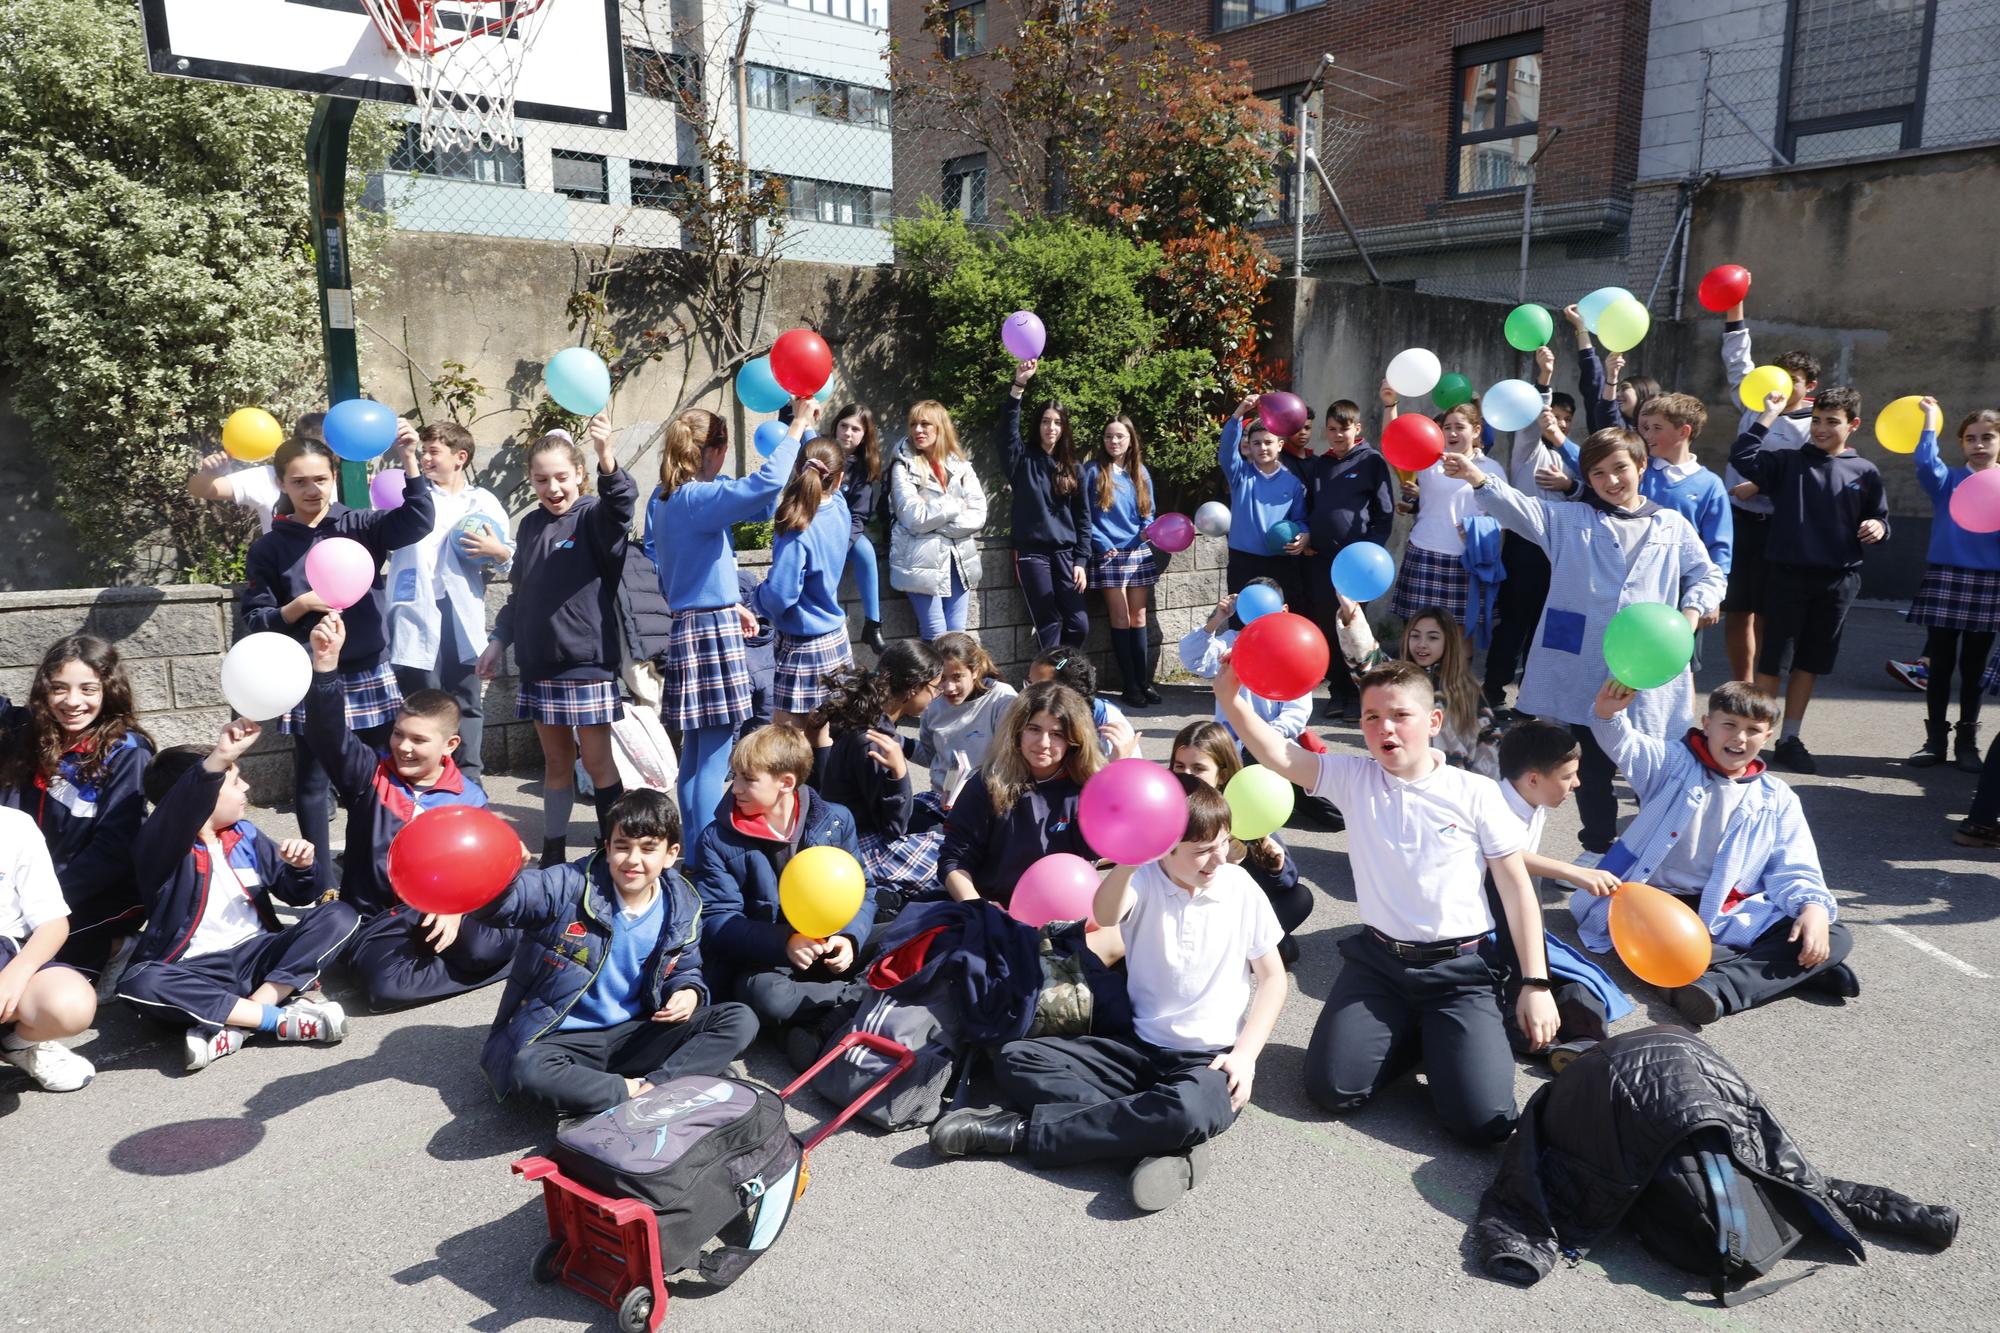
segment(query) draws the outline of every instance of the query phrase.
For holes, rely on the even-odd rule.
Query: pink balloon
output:
[[[1989,468],[1971,475],[1952,492],[1949,504],[1949,514],[1952,520],[1969,532],[1986,533],[2000,531],[2000,469]]]
[[[1263,393],[1257,400],[1257,408],[1262,424],[1274,434],[1289,437],[1307,424],[1307,406],[1298,396],[1285,391]]]
[[[1024,924],[1038,928],[1052,921],[1086,920],[1090,917],[1093,898],[1099,885],[1099,876],[1090,862],[1069,853],[1054,853],[1041,858],[1025,871],[1016,885],[1008,907],[1009,914]]]
[[[305,571],[309,587],[331,607],[341,610],[350,607],[367,595],[376,577],[378,563],[365,546],[349,538],[331,537],[314,544],[308,553],[305,562]]]
[[[372,508],[378,511],[386,511],[400,507],[404,501],[404,493],[406,474],[400,470],[379,472],[370,482],[370,495]]]
[[[1142,533],[1147,541],[1162,550],[1172,553],[1183,551],[1191,545],[1196,533],[1195,524],[1185,515],[1176,512],[1159,515]]]
[[[1107,765],[1085,783],[1079,802],[1078,823],[1091,848],[1100,856],[1124,865],[1140,865],[1158,859],[1182,839],[1188,820],[1186,794],[1178,778],[1155,761],[1129,757]]]

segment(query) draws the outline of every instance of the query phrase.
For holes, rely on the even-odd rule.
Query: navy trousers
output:
[[[1073,571],[1077,568],[1071,550],[1033,551],[1017,550],[1014,557],[1016,573],[1040,647],[1046,649],[1065,643],[1081,647],[1087,638],[1089,626],[1083,593],[1074,586]]]
[[[393,1009],[460,994],[503,979],[520,940],[520,931],[499,928],[467,916],[461,919],[456,939],[440,954],[427,941],[421,913],[399,904],[362,922],[346,954],[345,967],[349,981],[359,989],[371,1010]]]
[[[236,1003],[266,982],[303,990],[314,985],[325,962],[342,947],[357,927],[358,918],[350,906],[338,901],[321,904],[281,931],[264,933],[232,948],[185,959],[137,962],[125,971],[117,987],[118,994],[141,1008],[146,1015],[174,1025],[223,1028]]]
[[[593,1114],[623,1102],[628,1096],[625,1078],[638,1077],[656,1085],[673,1077],[721,1074],[757,1035],[757,1020],[743,1004],[725,1003],[700,1006],[687,1020],[679,1023],[655,1022],[643,1017],[605,1029],[578,1029],[553,1031],[518,1051],[511,1066],[517,1089],[565,1114]]]
[[[420,689],[438,689],[450,694],[459,705],[461,746],[454,756],[458,768],[469,778],[477,782],[483,769],[481,750],[483,739],[483,683],[476,675],[477,648],[469,660],[460,660],[465,651],[450,603],[441,600],[436,604],[441,620],[439,660],[429,668],[394,665],[400,691],[406,696]]]
[[[1027,1156],[1038,1165],[1061,1166],[1180,1153],[1222,1133],[1235,1121],[1226,1075],[1209,1067],[1217,1051],[1169,1051],[1129,1037],[1085,1036],[1018,1040],[1002,1046],[995,1062],[995,1078],[1007,1101],[1029,1115],[1025,1141]]]

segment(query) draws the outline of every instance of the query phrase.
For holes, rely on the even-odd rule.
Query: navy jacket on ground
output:
[[[915,805],[913,787],[907,770],[902,778],[893,777],[869,754],[867,730],[853,730],[836,737],[829,747],[816,751],[813,785],[826,801],[849,810],[858,828],[874,834],[891,843],[908,834]],[[897,735],[896,725],[885,716],[878,716],[872,727],[893,738]]]
[[[71,751],[60,758],[54,778],[23,788],[0,788],[0,805],[12,806],[33,817],[44,838],[74,925],[108,919],[140,905],[140,897],[134,876],[133,845],[146,813],[142,779],[154,753],[150,743],[130,732],[113,747],[94,782],[80,779],[81,756]],[[27,745],[29,710],[0,696],[0,747]]]
[[[513,1089],[512,1063],[519,1051],[558,1028],[573,1006],[583,997],[610,955],[619,900],[603,854],[596,853],[575,862],[544,870],[524,869],[502,895],[473,914],[491,926],[518,928],[524,932],[480,1060],[495,1094],[504,1099]],[[647,989],[638,1007],[647,1015],[658,1011],[673,992],[694,988],[705,1005],[711,996],[702,968],[700,899],[675,867],[660,877],[665,909],[657,943],[645,966]]]
[[[1754,482],[1774,506],[1765,555],[1769,562],[1828,570],[1859,569],[1865,548],[1856,535],[1861,524],[1870,518],[1882,522],[1887,539],[1889,518],[1882,478],[1875,465],[1849,449],[1832,456],[1810,442],[1795,449],[1761,449],[1767,427],[1755,422],[1731,446],[1730,463],[1744,479]]]
[[[1024,443],[1021,432],[1022,400],[1008,392],[995,436],[1012,490],[1012,545],[1016,550],[1036,552],[1070,551],[1078,567],[1086,566],[1091,554],[1090,526],[1081,467],[1077,469],[1077,487],[1068,497],[1056,494],[1056,468],[1052,455],[1041,448],[1038,433],[1033,444]]]
[[[968,873],[980,894],[1006,907],[1022,874],[1045,855],[1064,851],[1093,861],[1096,855],[1083,836],[1077,818],[1081,787],[1063,774],[1029,787],[1005,815],[996,815],[983,772],[975,772],[949,812],[937,870],[941,884],[953,869]]]
[[[794,931],[780,909],[779,881],[786,864],[801,849],[822,846],[839,847],[861,862],[854,819],[847,809],[823,799],[808,786],[796,789],[800,805],[789,841],[782,842],[746,831],[737,823],[734,799],[725,793],[713,820],[698,838],[688,870],[702,905],[702,934],[711,986],[719,996],[730,997],[737,979],[751,973],[788,965],[784,949]],[[857,957],[866,944],[875,922],[875,887],[867,884],[861,906],[847,927],[838,932],[853,941]]]
[[[553,516],[539,504],[518,522],[510,599],[498,616],[492,638],[511,646],[523,681],[616,679],[621,662],[622,621],[616,598],[637,497],[637,485],[623,468],[595,474],[600,494],[580,496],[563,515]]]
[[[1357,442],[1343,458],[1335,459],[1330,453],[1314,457],[1304,479],[1307,489],[1307,522],[1310,544],[1316,554],[1331,555],[1347,545],[1362,541],[1386,543],[1393,524],[1399,489],[1397,478],[1385,459],[1370,443]]]
[[[429,535],[435,517],[431,486],[420,474],[406,477],[403,504],[394,510],[353,510],[335,502],[315,528],[285,514],[274,518],[270,531],[254,540],[249,547],[241,611],[245,632],[278,632],[305,644],[320,616],[312,613],[289,625],[283,620],[282,607],[311,589],[305,573],[305,559],[315,543],[333,537],[345,537],[363,544],[377,564],[377,574],[368,596],[341,612],[347,635],[340,662],[342,671],[370,670],[386,660],[386,593],[380,566],[394,550],[410,545]]]
[[[477,782],[466,779],[448,755],[440,779],[427,789],[414,788],[395,773],[389,762],[351,732],[346,725],[343,691],[337,674],[316,672],[308,694],[305,735],[311,750],[329,776],[348,815],[340,897],[365,918],[386,910],[400,902],[389,883],[386,865],[389,847],[396,834],[421,811],[450,805],[487,806],[488,798]]]
[[[245,819],[221,832],[220,839],[235,876],[225,872],[218,878],[200,833],[215,808],[225,776],[197,764],[174,785],[139,830],[134,857],[140,895],[148,910],[147,924],[140,936],[132,962],[175,961],[184,953],[204,916],[210,893],[248,891],[257,914],[267,932],[283,929],[270,903],[272,895],[295,906],[311,904],[317,893],[310,870],[296,870],[279,859],[277,844]]]

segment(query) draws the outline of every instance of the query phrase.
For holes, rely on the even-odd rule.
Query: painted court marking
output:
[[[1899,926],[1889,923],[1870,923],[1881,929],[1892,934],[1912,947],[1976,979],[1992,979],[1991,975]]]

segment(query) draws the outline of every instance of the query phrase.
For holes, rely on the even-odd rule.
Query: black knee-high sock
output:
[[[599,838],[608,840],[611,832],[609,818],[610,809],[624,793],[623,784],[614,779],[611,783],[596,786],[592,799],[599,826]]]
[[[1133,654],[1142,688],[1149,688],[1153,683],[1155,672],[1154,658],[1148,649],[1148,629],[1145,625],[1132,626],[1130,630]]]
[[[1111,631],[1117,651],[1122,679],[1126,691],[1135,693],[1143,690],[1143,671],[1140,652],[1134,631],[1129,628],[1114,628]]]
[[[1959,724],[1975,728],[1979,719],[1983,698],[1982,683],[1986,662],[1992,651],[1996,637],[1995,633],[1966,631],[1961,638]]]
[[[1932,626],[1926,637],[1925,652],[1930,664],[1926,694],[1928,727],[1934,732],[1947,727],[1953,669],[1959,659],[1960,631]]]

